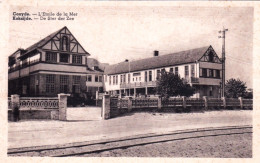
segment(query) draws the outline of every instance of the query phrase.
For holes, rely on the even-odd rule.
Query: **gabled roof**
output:
[[[130,68],[130,72],[137,71],[145,70],[164,67],[171,66],[188,63],[192,63],[198,61],[205,53],[211,46],[206,46],[204,47],[198,48],[169,54],[165,55],[157,56],[149,58],[133,61],[129,63],[130,62],[123,62],[116,64],[107,66],[105,69],[105,74],[111,75],[112,74],[116,74],[125,73],[129,72],[129,66]]]
[[[54,37],[64,29],[68,30],[69,31],[67,27],[65,25],[64,27],[55,32],[52,33],[46,37],[39,41],[29,47],[24,50],[27,51],[23,54],[26,54],[34,50],[43,46]],[[82,47],[85,52],[89,55],[89,53]],[[74,38],[76,39],[75,36]]]
[[[62,28],[57,31],[52,33],[46,37],[39,41],[29,47],[25,49],[26,51],[26,53],[28,53],[44,45],[49,41],[57,34],[65,28],[67,27],[64,27]]]

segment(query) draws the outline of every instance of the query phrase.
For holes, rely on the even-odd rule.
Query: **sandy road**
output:
[[[252,111],[246,110],[241,111],[237,110],[235,111],[215,111],[200,113],[187,113],[179,114],[165,113],[161,114],[157,113],[156,114],[148,113],[131,113],[124,116],[115,118],[108,120],[102,120],[98,119],[77,121],[23,121],[16,123],[12,122],[8,123],[8,148],[14,148],[38,146],[57,145],[79,142],[101,140],[114,138],[118,138],[136,135],[156,133],[164,133],[179,130],[214,127],[231,126],[252,125]],[[83,114],[79,112],[78,114]]]

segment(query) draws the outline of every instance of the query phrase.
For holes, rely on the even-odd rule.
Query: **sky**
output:
[[[207,8],[203,7],[141,6],[136,7],[130,6],[93,6],[89,7],[85,6],[72,7],[74,8],[60,7],[50,7],[46,8],[42,7],[14,7],[10,8],[10,17],[9,32],[10,36],[9,47],[9,55],[19,48],[26,48],[53,32],[58,30],[66,25],[72,33],[84,48],[89,53],[91,58],[95,58],[102,62],[112,64],[124,61],[126,59],[131,61],[143,58],[152,57],[154,50],[158,50],[160,55],[211,45],[221,58],[222,40],[217,37],[221,34],[217,32],[225,27],[229,29],[226,35],[226,79],[234,78],[238,78],[247,83],[248,88],[252,88],[253,71],[252,64],[253,36],[253,8],[239,7],[215,7]],[[13,21],[12,16],[13,12],[27,12],[31,14],[39,12],[69,12],[77,13],[77,16],[72,20],[57,21],[52,20]]]

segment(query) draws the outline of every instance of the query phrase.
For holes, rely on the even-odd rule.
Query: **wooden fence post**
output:
[[[110,118],[110,95],[103,95],[102,104],[102,119],[105,120]]]
[[[131,112],[132,110],[132,97],[128,97],[128,112]]]
[[[158,110],[161,110],[162,108],[162,100],[161,96],[158,96]]]
[[[205,110],[208,110],[208,97],[207,96],[203,96],[204,102]]]
[[[66,121],[67,119],[67,96],[70,96],[70,94],[66,94],[63,93],[59,94],[58,93],[59,105],[59,120]]]
[[[240,102],[240,108],[243,109],[243,98],[241,97],[238,98]]]
[[[222,97],[223,104],[223,108],[226,109],[226,98],[224,97]]]
[[[183,102],[183,107],[185,110],[187,106],[186,105],[186,97],[184,96],[182,96]]]

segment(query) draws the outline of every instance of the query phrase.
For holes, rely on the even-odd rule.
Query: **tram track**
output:
[[[80,156],[88,154],[97,153],[119,149],[123,149],[151,144],[161,143],[173,141],[179,141],[187,139],[192,139],[208,137],[220,136],[227,135],[248,134],[252,134],[252,126],[229,126],[231,127],[213,128],[208,128],[188,130],[183,130],[175,131],[170,133],[162,134],[149,134],[129,137],[125,138],[104,140],[103,141],[75,143],[61,146],[40,147],[32,148],[34,147],[28,148],[18,148],[8,149],[8,156],[44,156],[59,157]]]

